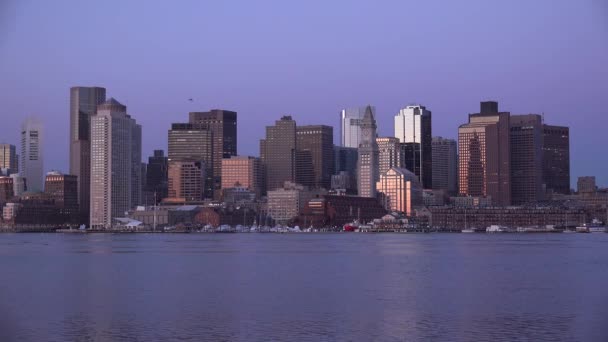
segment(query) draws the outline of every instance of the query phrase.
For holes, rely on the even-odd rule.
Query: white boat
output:
[[[470,228],[466,229],[462,229],[461,232],[462,233],[475,233],[475,230]]]
[[[506,228],[498,225],[492,225],[486,228],[486,233],[499,233],[506,232]]]
[[[576,227],[576,231],[582,233],[596,233],[600,232],[602,233],[606,232],[606,228],[602,223],[602,222],[596,219],[593,219],[591,223]]]

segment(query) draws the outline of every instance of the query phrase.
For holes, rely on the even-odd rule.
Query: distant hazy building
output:
[[[27,187],[26,179],[18,173],[14,173],[9,176],[13,179],[13,188],[14,196],[20,196],[28,190]]]
[[[459,129],[459,194],[476,197],[491,197],[496,205],[502,206],[511,205],[510,144],[509,112],[498,112],[498,102],[481,102],[481,113],[469,114],[469,123],[461,125]]]
[[[202,201],[204,198],[205,181],[206,177],[205,172],[206,168],[203,161],[170,160],[168,168],[168,199],[184,202],[195,202]]]
[[[168,157],[164,155],[164,150],[155,150],[152,156],[148,157],[148,163],[146,169],[146,191],[153,201],[159,202],[168,196]]]
[[[77,177],[78,187],[78,196],[80,215],[79,223],[88,225],[90,217],[89,213],[90,207],[90,189],[91,185],[90,181],[91,153],[91,116],[95,115],[97,111],[97,106],[106,100],[106,89],[101,87],[71,87],[70,92],[70,135],[69,148],[70,152],[69,161],[69,173]]]
[[[596,191],[597,190],[596,183],[596,177],[594,176],[583,176],[578,178],[577,185],[577,192],[580,193],[592,193]]]
[[[54,201],[55,206],[59,209],[60,214],[65,216],[66,222],[77,223],[79,218],[78,197],[78,190],[77,177],[73,175],[65,175],[56,171],[48,172],[45,178],[45,194]]]
[[[133,170],[134,166],[141,171],[140,162],[134,163],[134,156],[141,155],[141,128],[137,129],[137,122],[126,113],[126,107],[112,98],[97,107],[97,114],[91,117],[91,186],[90,223],[92,228],[111,228],[113,218],[124,217],[126,212],[134,206],[133,187],[141,187],[141,179],[135,179]]]
[[[189,113],[189,123],[194,124],[199,124],[205,126],[212,134],[213,143],[212,160],[210,171],[212,173],[207,177],[212,181],[211,186],[213,189],[213,198],[217,200],[221,195],[221,187],[222,159],[237,155],[237,112],[218,109],[213,109],[207,112],[193,112]]]
[[[562,194],[570,194],[570,168],[569,127],[546,125],[543,126],[543,179],[547,192],[552,192]]]
[[[375,139],[378,146],[379,156],[379,173],[382,174],[394,167],[401,167],[400,162],[400,142],[398,138],[392,137],[379,137]]]
[[[358,150],[358,164],[357,171],[358,192],[360,197],[376,197],[376,183],[379,179],[379,155],[378,146],[376,142],[377,133],[376,132],[376,121],[372,112],[372,108],[368,106],[360,125],[361,129],[361,139]]]
[[[321,189],[311,190],[303,186],[290,182],[285,182],[284,187],[269,191],[268,192],[268,215],[279,224],[285,224],[298,216],[310,199],[323,195],[325,191]]]
[[[261,196],[264,182],[264,172],[261,161],[259,158],[247,156],[231,156],[233,157],[222,159],[222,190],[237,188],[243,188],[252,192],[258,197]]]
[[[340,126],[340,143],[342,147],[358,148],[361,140],[361,123],[367,108],[371,110],[373,118],[376,114],[376,110],[374,106],[361,107],[344,109],[341,111]]]
[[[20,173],[27,179],[28,191],[33,192],[41,192],[43,189],[43,130],[42,123],[37,119],[29,116],[22,125],[21,136],[21,152]]]
[[[214,198],[214,192],[213,168],[214,158],[214,143],[213,134],[206,125],[202,124],[182,123],[173,123],[168,133],[168,163],[185,161],[186,162],[201,162],[205,169],[204,172],[205,176],[204,185],[204,198]],[[171,180],[171,174],[168,174],[168,183],[178,184],[176,180]]]
[[[16,152],[16,146],[9,144],[0,144],[0,173],[2,170],[6,170],[6,175],[8,175],[19,172],[18,165],[18,156]]]
[[[433,189],[438,190],[444,190],[451,195],[455,195],[458,191],[457,186],[457,171],[458,167],[457,152],[457,144],[455,140],[451,139],[447,139],[440,137],[433,137],[432,142],[432,181]]]
[[[428,189],[432,188],[432,120],[431,111],[420,105],[412,105],[401,109],[394,119],[394,127],[395,137],[399,139],[401,143],[408,144],[410,151],[405,155],[405,159],[409,159],[409,163],[401,166],[406,168],[416,174],[419,178],[424,188]]]
[[[313,175],[311,184],[304,184],[312,187],[329,189],[331,180],[331,176],[334,172],[333,143],[333,127],[324,125],[309,125],[305,126],[297,126],[296,131],[296,150],[304,154],[308,158],[303,158],[307,162],[309,155],[312,168]],[[296,169],[296,178],[298,171]]]
[[[347,194],[353,195],[357,194],[356,182],[356,178],[350,173],[345,171],[341,171],[337,174],[332,176],[331,181],[331,189],[333,190],[342,191]]]
[[[511,204],[518,205],[537,202],[543,199],[544,194],[542,168],[543,162],[542,158],[543,134],[542,119],[540,115],[532,114],[526,115],[511,115],[510,120],[510,149],[511,155],[510,159],[511,169]]]
[[[260,157],[264,166],[266,175],[265,180],[267,190],[272,190],[282,188],[285,182],[295,182],[296,178],[296,123],[291,116],[283,116],[281,119],[276,121],[274,126],[266,126],[266,138],[260,141]]]
[[[11,177],[5,176],[0,176],[0,207],[11,200],[14,196],[14,189],[13,180]]]
[[[413,214],[414,207],[423,205],[423,200],[422,187],[416,175],[406,169],[400,168],[392,168],[380,175],[380,179],[377,184],[377,190],[381,195],[386,210],[393,211],[402,212],[409,216]]]

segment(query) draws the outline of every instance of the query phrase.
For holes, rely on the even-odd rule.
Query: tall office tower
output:
[[[469,114],[469,123],[461,125],[459,129],[459,194],[471,196],[490,196],[494,204],[502,206],[510,205],[511,201],[510,162],[510,125],[509,121],[510,113],[497,111],[497,102],[481,102],[481,113]]]
[[[170,160],[168,168],[168,198],[185,202],[193,202],[202,201],[204,197],[205,179],[206,175],[205,174],[206,168],[203,161]]]
[[[152,156],[148,157],[148,162],[146,176],[146,191],[151,193],[153,201],[159,202],[168,196],[168,159],[163,150],[155,150]]]
[[[18,167],[18,157],[16,153],[16,146],[9,144],[0,144],[0,175],[2,170],[6,170],[6,175],[8,175],[19,172]]]
[[[264,174],[262,164],[260,158],[245,156],[233,156],[230,158],[226,158],[222,160],[222,189],[243,188],[255,193],[258,198],[262,195],[262,192],[264,180]]]
[[[203,124],[181,123],[174,123],[168,133],[168,163],[185,161],[192,162],[196,162],[203,161],[205,179],[203,183],[203,189],[204,198],[214,198],[213,178],[214,146],[213,134],[208,128],[208,126]]]
[[[189,123],[194,124],[201,124],[206,126],[211,132],[214,146],[211,173],[208,178],[212,180],[213,194],[213,198],[217,200],[221,195],[221,175],[222,159],[237,155],[237,112],[217,109],[213,109],[207,112],[193,112],[189,113]]]
[[[543,124],[543,179],[547,192],[553,192],[563,194],[570,194],[570,170],[569,135],[569,128],[562,126],[554,126]]]
[[[411,162],[407,165],[401,165],[413,172],[418,176],[424,188],[427,189],[432,189],[432,118],[431,111],[420,105],[411,105],[400,110],[396,115],[394,119],[394,127],[395,137],[399,139],[401,143],[408,144],[405,150],[409,153],[403,157]]]
[[[403,168],[393,167],[380,175],[380,179],[377,183],[378,192],[382,194],[381,196],[385,209],[389,211],[396,211],[404,213],[408,216],[412,216],[414,207],[423,205],[423,190],[417,176],[413,173]]]
[[[348,172],[352,177],[356,177],[356,173],[358,154],[358,149],[356,148],[338,146],[334,146],[334,173],[338,174],[343,171]]]
[[[377,125],[369,105],[361,122],[361,139],[358,150],[358,164],[357,171],[358,192],[360,197],[376,197],[376,183],[379,179],[379,155],[378,146],[376,142],[377,135],[376,131]]]
[[[457,151],[457,144],[455,140],[451,139],[447,139],[440,137],[433,137],[432,142],[432,174],[433,178],[432,183],[434,189],[447,191],[450,195],[456,195],[458,190],[457,187],[457,172],[458,168]]]
[[[592,193],[596,191],[597,190],[596,185],[596,180],[595,176],[583,176],[578,178],[577,183],[577,192],[580,193]]]
[[[65,175],[56,171],[48,172],[45,178],[45,192],[50,198],[54,200],[55,204],[59,209],[61,214],[66,218],[66,222],[77,223],[79,218],[78,197],[78,192],[77,177],[73,175]]]
[[[513,205],[518,205],[537,202],[543,199],[542,158],[542,142],[543,136],[542,119],[540,115],[532,114],[526,115],[511,115],[510,120],[511,182],[511,201]]]
[[[126,211],[133,207],[133,188],[141,186],[140,179],[135,179],[133,170],[135,166],[134,155],[141,155],[141,140],[141,134],[137,134],[137,122],[126,113],[126,106],[111,98],[97,107],[97,114],[91,117],[91,180],[90,225],[94,228],[104,229],[111,228],[113,218],[124,217]],[[136,167],[140,170],[140,166],[138,162]],[[138,147],[140,151],[135,151]]]
[[[281,119],[276,121],[274,126],[266,126],[266,138],[260,141],[260,157],[264,166],[266,175],[266,190],[269,191],[283,187],[285,181],[295,182],[296,176],[296,169],[295,165],[296,159],[296,123],[291,116],[283,116]]]
[[[21,154],[20,173],[26,178],[29,192],[41,192],[43,189],[43,131],[42,124],[37,118],[30,117],[22,124],[21,137]]]
[[[341,111],[340,126],[340,142],[342,147],[358,148],[362,137],[361,134],[361,121],[366,113],[366,108],[370,108],[374,117],[376,116],[376,110],[374,106],[369,106],[365,107],[361,107],[344,109]]]
[[[72,87],[70,90],[70,138],[69,147],[70,151],[69,170],[70,174],[77,176],[78,188],[78,196],[80,216],[80,223],[88,225],[90,217],[89,213],[90,207],[90,180],[91,152],[90,132],[91,126],[90,122],[91,116],[95,115],[97,110],[97,106],[106,100],[106,89],[101,87]]]
[[[296,129],[296,145],[297,155],[304,155],[304,161],[311,160],[308,165],[312,166],[312,181],[309,185],[303,182],[301,184],[317,188],[322,188],[329,189],[331,185],[331,176],[334,172],[333,143],[333,127],[324,125],[309,125],[307,126],[298,126]],[[300,168],[296,167],[296,179],[298,172]],[[298,164],[298,159],[295,163]]]
[[[132,125],[132,150],[131,159],[132,163],[131,172],[132,176],[131,177],[132,181],[131,192],[131,207],[138,206],[143,204],[142,195],[142,184],[143,180],[142,173],[142,130],[141,125],[134,124],[136,125]]]
[[[394,167],[401,167],[400,160],[400,143],[398,138],[392,137],[377,137],[376,140],[378,146],[379,154],[379,171],[380,175],[381,175],[390,169]]]

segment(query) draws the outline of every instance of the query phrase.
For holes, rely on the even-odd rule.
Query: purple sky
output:
[[[291,114],[299,124],[332,124],[337,137],[339,109],[371,103],[377,107],[380,135],[392,134],[392,117],[402,105],[422,103],[433,112],[433,134],[456,138],[458,125],[467,121],[467,112],[477,112],[480,100],[496,99],[501,109],[515,114],[544,112],[547,123],[571,126],[571,156],[573,185],[579,175],[597,175],[599,185],[608,185],[608,161],[605,150],[608,145],[608,5],[606,0],[544,1],[230,1],[57,1],[0,0],[0,140],[18,145],[19,125],[26,115],[36,114],[47,124],[45,168],[68,171],[69,86],[106,86],[108,94],[128,106],[128,111],[143,127],[143,155],[147,157],[154,148],[166,148],[167,131],[171,122],[186,121],[188,111],[215,108],[235,110],[239,113],[239,154],[258,155],[258,141],[264,134],[264,127],[285,114]]]

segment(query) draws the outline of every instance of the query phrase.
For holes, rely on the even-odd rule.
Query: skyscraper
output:
[[[544,124],[543,129],[543,181],[546,187],[547,192],[553,192],[563,194],[570,194],[570,165],[569,142],[569,127],[548,125]]]
[[[205,124],[182,123],[173,123],[168,133],[168,159],[169,169],[172,162],[203,162],[204,171],[203,194],[203,198],[214,198],[213,177],[214,150],[214,143],[213,134]],[[171,173],[168,181],[176,184],[177,180],[171,181]]]
[[[203,161],[170,160],[169,164],[168,175],[168,199],[186,202],[193,202],[202,201],[204,197],[205,177],[206,168]]]
[[[91,117],[91,186],[90,223],[93,228],[105,229],[111,228],[113,218],[124,217],[126,211],[133,207],[133,187],[141,187],[141,179],[135,179],[134,167],[141,171],[140,162],[135,165],[134,156],[141,155],[141,137],[140,130],[133,126],[138,126],[135,120],[126,113],[126,106],[111,98],[97,107],[97,114]]]
[[[56,171],[50,171],[45,178],[45,193],[54,201],[54,205],[58,207],[60,214],[64,216],[66,222],[77,223],[79,218],[78,199],[77,177],[73,175],[65,175]]]
[[[213,109],[207,112],[193,112],[189,113],[189,123],[203,125],[212,133],[213,145],[214,147],[212,151],[213,158],[211,170],[210,168],[211,173],[207,178],[212,180],[213,196],[214,199],[219,199],[221,195],[221,182],[222,158],[229,158],[237,155],[237,112],[217,109]]]
[[[309,125],[307,126],[298,126],[296,129],[296,148],[298,152],[297,156],[303,156],[304,165],[297,165],[296,178],[299,178],[298,175],[300,168],[304,170],[308,169],[306,163],[311,166],[312,172],[311,182],[308,185],[307,182],[297,182],[312,187],[329,189],[331,184],[331,176],[334,172],[333,143],[333,127],[322,125]],[[295,164],[299,164],[297,160]]]
[[[16,153],[16,146],[9,144],[0,144],[0,175],[2,174],[2,170],[6,170],[6,175],[8,175],[19,172],[18,167],[18,157]]]
[[[39,192],[43,191],[43,132],[42,123],[37,119],[32,117],[28,117],[22,126],[21,135],[21,154],[20,173],[26,178],[28,191],[33,192]]]
[[[526,115],[512,115],[510,119],[511,185],[511,190],[512,204],[517,205],[536,202],[542,200],[543,196],[542,157],[542,143],[543,135],[542,120],[540,115],[532,114]]]
[[[148,157],[148,162],[146,176],[146,192],[151,193],[151,198],[158,203],[168,196],[168,159],[163,150],[155,150],[152,156]]]
[[[386,172],[390,169],[394,167],[401,167],[400,160],[400,143],[398,138],[392,137],[377,137],[376,140],[378,146],[379,154],[379,170],[380,176]]]
[[[424,188],[428,189],[432,188],[432,120],[431,111],[427,110],[426,107],[419,105],[410,105],[400,110],[394,118],[395,125],[394,127],[395,137],[405,144],[410,144],[407,150],[410,151],[410,156],[404,156],[411,161],[410,165],[403,166],[413,172],[418,176]]]
[[[246,189],[255,193],[257,197],[261,196],[264,180],[264,174],[262,164],[259,158],[247,156],[232,156],[234,157],[222,159],[222,189],[229,189],[239,187]]]
[[[90,120],[91,116],[95,115],[97,110],[97,106],[105,101],[106,97],[106,89],[99,87],[72,87],[70,90],[70,135],[69,148],[70,152],[69,169],[69,173],[77,177],[78,187],[78,196],[80,216],[80,223],[88,225],[90,217],[89,213],[90,207],[90,185],[91,149],[90,134],[91,127]]]
[[[358,150],[358,159],[357,176],[359,197],[376,197],[376,183],[379,179],[379,155],[378,146],[376,142],[377,133],[376,132],[376,122],[370,106],[366,108],[365,114],[361,122],[361,139]]]
[[[509,122],[510,112],[497,112],[497,102],[481,102],[481,113],[469,114],[469,123],[461,125],[459,129],[459,194],[471,196],[490,196],[495,204],[503,206],[510,205],[511,201],[510,162],[510,126]]]
[[[433,137],[432,142],[432,164],[433,162],[432,171],[433,179],[432,181],[433,189],[444,190],[454,196],[457,192],[457,171],[458,167],[457,158],[457,144],[455,140],[451,139],[447,139],[440,137]]]
[[[376,110],[374,106],[368,106],[366,107],[349,108],[341,110],[340,127],[340,143],[342,147],[358,148],[361,140],[361,122],[366,112],[366,108],[370,108],[374,118],[376,114]]]
[[[295,165],[296,159],[296,123],[291,116],[283,116],[281,119],[276,121],[274,126],[266,126],[266,138],[260,141],[260,157],[263,163],[266,174],[266,186],[268,191],[283,187],[285,181],[295,182],[296,176],[296,169]]]

